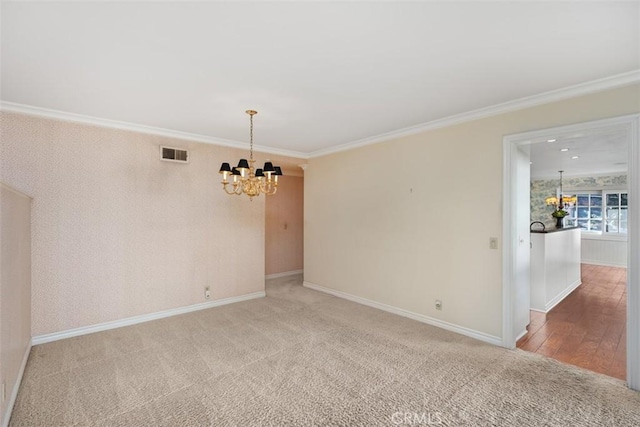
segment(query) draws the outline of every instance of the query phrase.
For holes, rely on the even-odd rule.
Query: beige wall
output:
[[[3,130],[1,168],[3,181],[33,197],[32,226],[32,332],[34,336],[205,302],[204,287],[211,286],[212,300],[242,295],[264,290],[265,228],[264,196],[251,201],[245,196],[228,196],[222,191],[217,171],[222,161],[235,162],[248,151],[143,134],[6,113],[1,113]],[[190,164],[159,161],[159,144],[190,150]],[[258,164],[265,160],[264,155],[257,154]]]
[[[265,233],[266,251],[265,274],[269,275],[303,269],[303,210],[304,178],[296,176],[283,176],[276,195],[266,198],[266,229]]]
[[[0,424],[5,425],[6,418],[10,415],[8,409],[10,399],[19,383],[19,375],[25,355],[30,345],[31,331],[31,276],[31,260],[30,219],[31,199],[0,183],[0,383],[6,384],[6,399],[0,403]]]
[[[489,250],[489,236],[500,237],[502,228],[502,145],[504,135],[640,112],[640,86],[636,85],[518,111],[309,160],[305,175],[305,242],[304,253],[305,281],[441,320],[497,337],[502,337],[502,241],[499,250]],[[443,301],[443,311],[435,311],[434,302],[437,298]]]

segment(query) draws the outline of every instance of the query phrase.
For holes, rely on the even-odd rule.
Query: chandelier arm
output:
[[[262,184],[262,192],[266,194],[267,195],[274,195],[277,190],[277,183],[273,182],[265,182],[263,183]]]
[[[229,195],[239,194],[236,191],[235,193],[235,188],[234,186],[234,190],[230,191],[229,190],[227,187],[227,186],[229,183],[222,182],[223,188],[225,192]]]

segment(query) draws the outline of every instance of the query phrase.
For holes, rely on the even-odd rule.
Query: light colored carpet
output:
[[[37,426],[98,425],[109,426],[330,425],[563,426],[640,426],[640,394],[627,389],[623,382],[522,351],[509,351],[410,320],[303,288],[300,276],[268,281],[268,297],[33,347],[10,424],[11,426]]]

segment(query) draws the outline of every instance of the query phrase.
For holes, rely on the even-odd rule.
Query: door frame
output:
[[[627,134],[629,143],[628,148],[627,188],[629,194],[628,231],[627,245],[628,249],[627,278],[627,384],[631,389],[640,390],[640,144],[640,113],[556,127],[505,136],[503,140],[503,260],[503,315],[502,346],[511,349],[515,348],[518,331],[514,330],[515,291],[517,284],[515,280],[517,239],[515,215],[517,187],[515,154],[518,147],[531,144],[532,141],[572,134],[581,131],[600,130],[611,127],[624,130]]]

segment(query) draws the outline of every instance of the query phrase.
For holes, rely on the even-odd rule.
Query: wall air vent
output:
[[[171,147],[161,146],[160,149],[161,156],[161,160],[185,163],[188,163],[188,151],[181,149]]]

